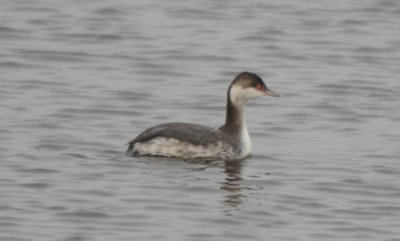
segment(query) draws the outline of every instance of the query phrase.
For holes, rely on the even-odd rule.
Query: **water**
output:
[[[26,1],[1,1],[0,23],[0,239],[5,241],[142,240],[372,240],[392,241],[400,240],[400,148],[399,113],[400,79],[400,2],[395,0],[339,1],[120,1]],[[179,121],[199,123],[217,127],[223,124],[226,89],[233,77],[243,70],[253,71],[261,75],[271,89],[284,94],[285,98],[262,98],[252,101],[245,110],[253,143],[253,157],[239,163],[196,163],[125,156],[126,143],[147,127],[164,122]]]

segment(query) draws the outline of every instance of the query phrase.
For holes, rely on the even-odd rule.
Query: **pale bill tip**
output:
[[[283,97],[283,95],[275,92],[273,91],[268,90],[266,92],[265,90],[265,94],[268,96],[277,97]]]

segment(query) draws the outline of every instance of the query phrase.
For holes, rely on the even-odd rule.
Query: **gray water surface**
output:
[[[400,240],[400,110],[400,2],[396,0],[338,1],[177,1],[98,1],[1,1],[0,19],[0,241],[146,240],[316,240],[374,240],[391,241]],[[253,157],[241,162],[196,163],[170,159],[136,158],[125,156],[126,143],[146,128],[160,123],[178,121],[198,123],[216,127],[223,125],[227,87],[236,74],[244,70],[257,72],[271,89],[284,94],[285,98],[260,98],[250,102],[245,112],[253,144]]]

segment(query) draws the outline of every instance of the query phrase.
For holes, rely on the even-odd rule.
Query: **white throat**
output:
[[[240,156],[243,157],[245,157],[249,155],[251,151],[252,146],[251,141],[247,128],[245,120],[243,120],[243,124],[240,136],[241,150]]]

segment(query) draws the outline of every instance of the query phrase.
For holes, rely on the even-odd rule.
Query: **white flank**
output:
[[[195,145],[172,138],[157,137],[151,140],[141,143],[134,143],[134,150],[138,152],[141,155],[155,155],[177,157],[188,158],[211,157],[224,157],[228,158],[233,156],[234,153],[231,147],[224,145],[220,141],[216,144],[210,144],[206,146]]]

